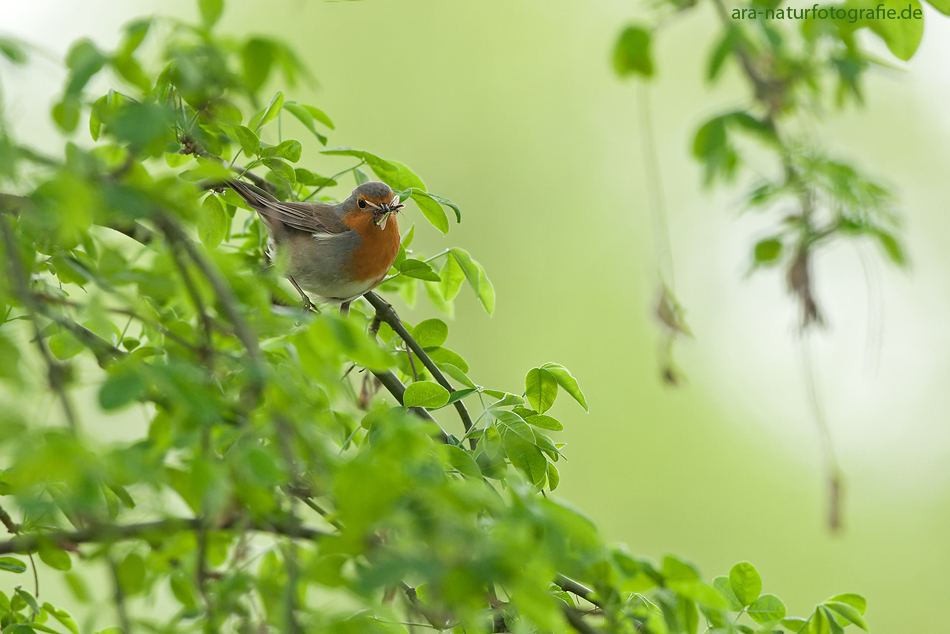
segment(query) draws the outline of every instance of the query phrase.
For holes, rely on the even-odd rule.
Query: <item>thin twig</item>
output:
[[[34,329],[34,340],[47,367],[47,377],[49,386],[59,398],[66,420],[73,432],[78,431],[78,422],[66,389],[66,369],[53,356],[47,347],[42,335],[42,330],[37,314],[43,311],[33,295],[30,286],[29,279],[20,259],[20,252],[7,217],[0,214],[0,224],[9,262],[9,268],[15,291],[26,310]]]
[[[5,510],[1,505],[0,508],[0,521],[6,528],[8,532],[15,535],[19,533],[20,527]]]
[[[118,567],[110,554],[107,554],[107,560],[111,571],[114,588],[114,601],[118,615],[120,624],[124,634],[131,634],[132,630],[130,621],[126,605],[125,594],[122,587],[118,572]]]
[[[409,333],[391,305],[375,293],[371,291],[363,295],[376,311],[376,316],[388,324],[412,350],[435,379],[441,385],[451,393],[455,390],[435,363],[431,358]],[[466,433],[472,428],[473,422],[467,409],[461,400],[456,400],[454,404]],[[471,439],[473,449],[476,441]]]
[[[71,547],[87,543],[99,543],[103,544],[136,539],[157,538],[172,532],[198,531],[206,520],[202,518],[173,518],[128,525],[100,525],[74,531],[55,531],[20,535],[9,540],[0,542],[0,555],[35,550],[41,542],[50,542],[56,545]],[[313,541],[336,534],[319,529],[281,523],[254,523],[250,528],[260,532]],[[230,522],[213,528],[224,530],[231,528],[237,522]]]

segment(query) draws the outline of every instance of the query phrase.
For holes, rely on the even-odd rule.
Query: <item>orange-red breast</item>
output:
[[[307,301],[303,291],[309,291],[328,301],[342,303],[344,312],[349,303],[375,287],[384,279],[399,251],[400,235],[395,214],[404,207],[389,186],[380,182],[369,182],[359,185],[348,198],[336,205],[320,203],[282,202],[240,181],[229,181],[228,185],[253,209],[258,212],[271,239],[278,249],[285,248],[289,251],[288,271],[290,280]]]

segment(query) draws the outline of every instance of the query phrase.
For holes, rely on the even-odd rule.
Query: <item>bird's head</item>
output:
[[[371,213],[373,225],[385,230],[389,217],[405,207],[387,184],[381,182],[371,181],[358,186],[344,203],[346,213]]]

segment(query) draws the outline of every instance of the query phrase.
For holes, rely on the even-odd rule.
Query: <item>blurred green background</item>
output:
[[[337,125],[329,144],[358,147],[404,162],[422,176],[431,190],[457,201],[465,215],[445,239],[421,223],[415,244],[429,254],[451,245],[466,248],[485,266],[498,294],[496,314],[489,319],[463,290],[448,344],[466,356],[478,383],[518,392],[528,369],[550,360],[570,367],[588,396],[589,416],[564,396],[555,406],[568,456],[557,493],[589,512],[610,540],[626,542],[634,552],[654,557],[670,551],[695,561],[710,579],[743,558],[757,564],[767,591],[780,595],[796,615],[833,593],[852,591],[868,596],[868,620],[875,632],[941,631],[950,567],[950,347],[950,265],[944,244],[950,235],[950,117],[945,105],[950,97],[950,20],[925,8],[925,41],[905,69],[871,72],[866,109],[831,115],[813,138],[891,185],[900,197],[912,267],[906,274],[885,268],[873,245],[837,248],[817,258],[815,275],[829,326],[808,341],[823,405],[845,475],[844,530],[835,536],[825,528],[826,496],[818,435],[806,399],[795,313],[779,271],[746,276],[752,245],[777,219],[739,214],[744,188],[702,192],[700,168],[689,159],[692,135],[703,118],[746,103],[748,95],[734,67],[714,89],[703,84],[705,63],[718,22],[703,8],[663,29],[656,54],[659,78],[649,88],[659,168],[667,204],[677,287],[695,338],[677,345],[677,361],[687,380],[677,389],[661,386],[658,369],[659,333],[651,317],[656,266],[635,86],[615,79],[608,60],[618,30],[647,10],[634,2],[539,0],[369,0],[361,2],[272,1],[228,3],[221,30],[280,36],[293,43],[317,76],[318,87],[284,91],[325,110]],[[191,1],[42,0],[5,6],[2,29],[62,56],[72,41],[85,35],[110,48],[123,22],[146,13],[195,17]],[[62,83],[63,69],[43,58],[27,69],[4,69],[6,113],[20,139],[56,149],[45,106]],[[303,155],[324,175],[351,163],[318,156],[312,142]],[[412,322],[431,314],[423,306],[403,314]],[[113,426],[99,430],[105,438],[133,435]],[[401,223],[420,217],[412,208]],[[887,49],[868,42],[883,57]]]

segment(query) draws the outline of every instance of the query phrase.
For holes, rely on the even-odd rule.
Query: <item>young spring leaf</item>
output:
[[[777,621],[786,617],[786,609],[784,604],[777,596],[770,594],[761,594],[749,607],[747,611],[751,618],[760,624],[772,621]]]
[[[443,387],[437,383],[428,381],[418,381],[408,386],[403,397],[403,404],[407,407],[413,407],[438,408],[444,406],[448,402],[449,396],[449,392]]]
[[[865,631],[869,631],[868,625],[863,618],[861,613],[853,606],[843,602],[828,600],[822,604],[851,623],[856,625]]]
[[[623,77],[638,75],[648,78],[653,75],[654,69],[651,51],[651,32],[645,28],[637,26],[629,26],[622,32],[615,45],[613,55],[614,69],[618,76]]]
[[[748,562],[741,562],[734,565],[729,574],[729,579],[732,589],[740,603],[744,606],[748,606],[754,602],[761,594],[762,584],[760,576],[754,566]]]
[[[491,410],[491,416],[507,429],[527,441],[533,444],[537,441],[534,433],[523,419],[513,412],[502,410]]]
[[[223,10],[223,0],[198,0],[199,7],[203,22],[206,28],[211,28],[218,20]]]
[[[439,275],[425,262],[415,259],[410,258],[402,261],[398,267],[400,274],[413,278],[436,282],[441,281]]]
[[[216,195],[210,193],[203,202],[197,228],[200,240],[207,249],[215,249],[223,240],[226,232],[227,222],[223,206]]]
[[[439,347],[445,343],[448,335],[448,326],[442,321],[438,319],[428,319],[417,324],[412,333],[413,337],[420,346],[424,348]]]
[[[524,473],[530,482],[539,488],[544,486],[547,476],[547,460],[541,452],[535,445],[518,434],[509,432],[504,435],[504,444],[505,452],[511,464]]]
[[[327,141],[327,137],[319,132],[316,128],[314,117],[311,110],[307,107],[294,102],[288,102],[284,104],[284,109],[293,115],[319,140],[321,144],[325,145]],[[314,108],[314,111],[321,112]],[[325,120],[329,123],[329,118]],[[329,126],[332,130],[332,125]]]
[[[586,399],[576,380],[564,366],[554,363],[545,363],[540,367],[551,373],[555,378],[559,386],[565,390],[576,401],[587,411],[589,411]]]
[[[17,574],[25,572],[27,568],[23,561],[13,557],[0,557],[0,570]]]
[[[534,368],[528,372],[525,378],[525,396],[532,408],[539,413],[543,413],[549,409],[553,404],[557,396],[558,386],[557,380],[551,372],[543,368]]]
[[[250,158],[256,155],[260,154],[261,150],[259,136],[244,125],[238,125],[233,128],[239,142],[246,156]]]
[[[255,130],[255,132],[259,131],[263,126],[277,118],[282,108],[284,96],[282,92],[278,91],[271,100]]]

